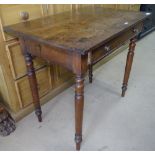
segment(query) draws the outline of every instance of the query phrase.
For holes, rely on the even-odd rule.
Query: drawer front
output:
[[[21,51],[20,44],[17,42],[9,44],[8,43],[6,50],[7,48],[7,54],[11,70],[11,71],[13,75],[13,77],[15,80],[21,77],[26,75],[27,73],[26,65],[25,62],[24,57]],[[35,57],[33,61],[34,63],[34,68],[37,69],[41,68],[46,65],[46,62],[43,60],[39,58]]]
[[[33,103],[31,91],[28,79],[28,77],[26,76],[16,81],[15,84],[18,97],[20,103],[20,107],[23,108],[24,108],[29,105]],[[51,80],[50,71],[49,67],[44,67],[46,68],[41,69],[36,72],[36,74],[38,85],[39,96],[40,98],[48,93],[51,88],[52,88],[51,84]]]
[[[21,5],[17,4],[13,4],[15,5],[1,5],[0,7],[0,11],[1,21],[2,27],[8,25],[10,25],[21,22],[23,21],[22,17],[21,12],[27,12],[29,15],[28,21],[29,20],[41,17],[43,14],[42,5],[34,4],[19,4]],[[4,40],[7,41],[11,39],[13,39],[13,37],[7,34],[3,34]]]
[[[64,66],[70,70],[72,70],[73,66],[69,64],[72,64],[73,58],[71,53],[66,50],[64,50],[57,48],[52,47],[54,48],[52,48],[47,45],[41,44],[43,43],[38,43],[37,41],[27,40],[26,39],[25,43],[29,52],[33,55],[39,57],[43,58],[42,59],[46,60],[46,62],[54,64],[55,62],[55,64],[59,64],[63,66]]]
[[[112,52],[118,48],[130,39],[135,36],[140,32],[141,32],[142,28],[142,23],[139,23],[139,24],[135,26],[131,29],[125,32],[104,44],[104,45],[93,51],[92,52],[92,62],[95,63],[101,59],[101,58],[106,56],[110,54]]]

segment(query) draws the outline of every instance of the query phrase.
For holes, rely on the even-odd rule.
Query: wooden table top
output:
[[[25,37],[30,38],[34,40],[42,42],[51,46],[64,49],[70,51],[77,51],[83,54],[99,46],[109,39],[130,28],[147,17],[146,13],[142,12],[124,11],[119,11],[110,9],[106,9],[101,7],[86,7],[84,8],[80,8],[77,12],[76,10],[62,13],[54,15],[44,17],[24,22],[9,26],[4,27],[5,32],[9,33],[18,37]]]

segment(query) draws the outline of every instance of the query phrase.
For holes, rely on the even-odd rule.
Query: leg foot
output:
[[[122,95],[120,96],[124,97],[125,95],[125,93],[127,89],[127,85],[123,84],[122,89]]]
[[[76,149],[77,151],[80,150],[80,146],[82,141],[82,135],[77,135],[76,133],[75,137]]]
[[[35,111],[35,113],[37,117],[39,122],[42,122],[42,112],[40,108],[37,108]]]
[[[81,144],[80,143],[76,143],[76,150],[79,151],[80,151],[80,146]]]

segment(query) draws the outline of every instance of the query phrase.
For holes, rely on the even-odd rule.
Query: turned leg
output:
[[[76,78],[75,91],[75,131],[76,129],[75,138],[76,146],[76,150],[80,150],[80,145],[82,141],[82,127],[83,115],[84,99],[84,80],[83,76],[79,75],[79,77],[77,74]]]
[[[31,54],[27,53],[24,54],[24,55],[26,63],[27,68],[27,72],[30,85],[31,91],[32,91],[33,103],[35,107],[35,114],[37,115],[39,123],[40,122],[42,121],[42,115],[41,117],[42,113],[39,99],[39,95],[37,85],[37,81],[34,68],[33,65],[32,57]]]
[[[125,71],[123,83],[122,90],[122,97],[126,96],[125,95],[125,93],[127,89],[128,81],[130,74],[131,69],[133,60],[134,52],[136,44],[135,41],[136,43],[136,39],[134,38],[133,37],[130,41],[128,54],[127,57]]]
[[[88,57],[90,58],[88,59],[89,63],[88,69],[89,71],[89,83],[92,83],[93,75],[93,71],[92,58],[92,52],[89,52]]]

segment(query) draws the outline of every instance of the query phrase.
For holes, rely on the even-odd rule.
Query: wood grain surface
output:
[[[128,11],[118,11],[110,9],[106,9],[101,7],[95,6],[97,7],[87,7],[58,14],[44,17],[37,19],[9,26],[4,27],[4,30],[9,33],[18,37],[24,36],[44,43],[49,45],[70,51],[77,51],[83,54],[87,53],[90,50],[96,48],[112,37],[119,35],[119,33],[133,26],[147,17],[145,13],[140,12]]]

